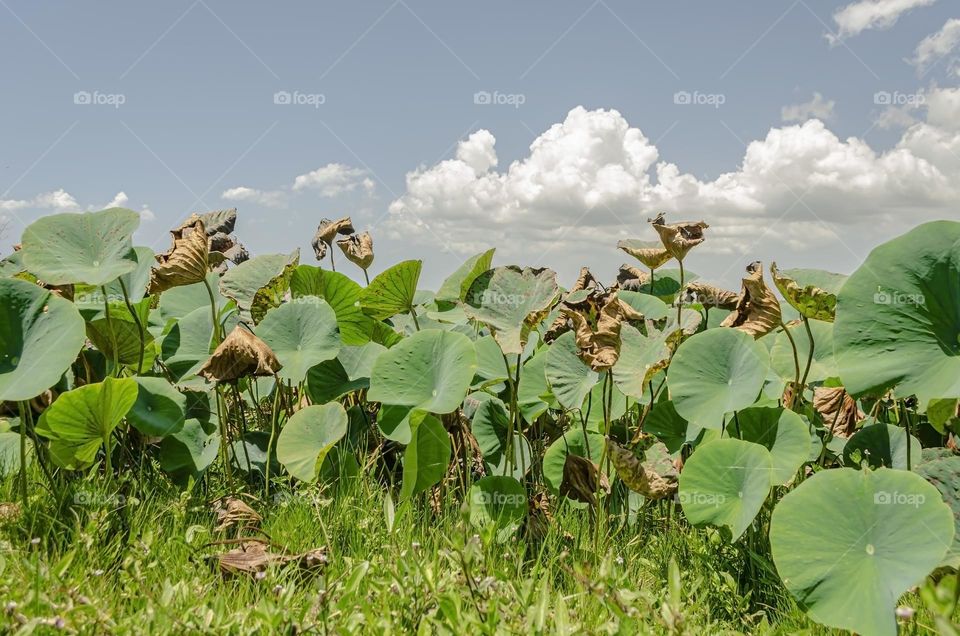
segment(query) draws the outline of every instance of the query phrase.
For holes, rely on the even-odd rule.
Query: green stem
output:
[[[905,402],[902,402],[903,414],[903,418],[905,423],[906,441],[907,448],[906,449],[906,455],[907,471],[912,470],[911,443],[912,442],[911,435],[911,425],[909,413]]]
[[[230,493],[233,493],[234,485],[232,470],[229,454],[229,431],[227,426],[226,417],[225,401],[222,396],[219,385],[215,389],[218,411],[218,416],[221,439],[220,449],[225,472]]]
[[[100,287],[103,298],[105,314],[105,318],[110,335],[112,346],[112,357],[114,366],[113,373],[118,376],[120,371],[118,346],[117,343],[116,334],[114,330],[110,311],[107,292],[105,286]]]
[[[330,260],[331,266],[331,270],[335,272],[336,271],[334,259],[334,251],[331,243],[329,247]]]
[[[370,282],[369,276],[367,270],[365,269],[363,269],[366,285],[369,286]]]
[[[244,451],[246,462],[248,476],[253,470],[248,451],[246,440],[248,436],[246,416],[243,400],[237,383],[233,384],[234,399],[236,400],[238,409],[240,414],[242,435],[241,443]]]
[[[790,343],[792,350],[795,369],[795,377],[793,386],[795,391],[797,391],[799,387],[800,377],[800,371],[798,351],[793,337],[786,325],[781,320],[781,326]],[[796,403],[796,399],[794,399],[794,403]]]
[[[678,260],[680,275],[680,289],[677,298],[677,320],[679,332],[678,337],[678,347],[683,338],[682,317],[682,303],[684,284],[684,269],[682,260]]]
[[[506,442],[505,453],[504,475],[508,475],[512,473],[514,465],[514,455],[513,448],[515,425],[515,421],[517,417],[517,387],[510,369],[510,364],[506,355],[502,353],[506,371],[508,384],[510,392],[510,413],[508,425],[508,433]],[[517,364],[520,365],[520,354],[518,354]]]
[[[218,316],[217,306],[214,293],[206,277],[205,276],[203,282],[207,292],[211,310],[211,315],[213,326],[213,336],[215,345],[219,345],[221,341],[220,326]]]
[[[274,376],[275,383],[274,388],[274,400],[271,415],[271,428],[267,451],[267,461],[265,471],[265,487],[266,496],[269,500],[270,486],[271,457],[276,435],[279,404],[279,397],[282,384],[278,376]]]
[[[412,305],[409,309],[410,314],[413,320],[416,330],[420,332],[420,327],[417,319],[416,312]],[[508,374],[509,372],[509,364],[508,366]]]
[[[118,279],[120,284],[126,306],[132,317],[138,329],[139,345],[140,345],[138,358],[137,375],[144,372],[143,366],[145,351],[145,335],[144,328],[139,315],[134,309],[129,298],[129,294],[125,283],[122,277]]]
[[[809,342],[809,352],[804,372],[801,381],[801,393],[806,386],[807,380],[814,356],[815,343],[809,320],[806,316],[802,316],[802,318],[806,331]]]
[[[21,496],[24,514],[26,510],[28,492],[27,483],[27,472],[26,468],[27,462],[26,442],[27,438],[27,419],[26,415],[27,411],[30,407],[26,401],[19,402],[20,428],[20,480]]]

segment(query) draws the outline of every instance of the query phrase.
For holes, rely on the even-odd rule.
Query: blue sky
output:
[[[624,2],[483,2],[402,1],[261,3],[208,0],[79,3],[0,0],[0,46],[7,85],[0,108],[0,211],[9,221],[4,253],[31,220],[42,214],[119,203],[144,213],[138,241],[160,251],[169,243],[166,231],[190,212],[238,206],[240,237],[255,254],[303,248],[303,262],[313,262],[308,242],[321,217],[349,214],[375,237],[375,272],[402,258],[424,257],[426,285],[435,285],[464,258],[488,245],[500,247],[496,261],[553,266],[567,284],[582,263],[608,278],[627,257],[614,249],[619,237],[653,238],[645,219],[661,209],[673,220],[704,218],[712,227],[688,265],[703,276],[732,286],[748,261],[778,259],[780,265],[852,270],[873,246],[926,219],[957,217],[960,182],[960,6],[946,0]]]

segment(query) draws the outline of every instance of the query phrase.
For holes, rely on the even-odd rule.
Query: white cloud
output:
[[[915,49],[914,56],[907,61],[915,66],[918,72],[922,74],[929,70],[931,66],[950,55],[960,47],[960,19],[955,18],[947,21],[939,31],[924,38]]]
[[[337,163],[331,163],[305,174],[300,175],[296,177],[293,186],[293,191],[299,191],[307,189],[316,190],[324,197],[334,197],[346,192],[350,192],[361,186],[367,189],[372,188],[372,181],[365,178],[366,171]]]
[[[825,100],[820,92],[815,92],[811,100],[803,103],[788,106],[784,106],[781,110],[781,119],[785,122],[801,122],[813,118],[825,120],[832,120],[834,116],[835,100]]]
[[[37,209],[50,210],[58,212],[80,209],[80,207],[74,197],[62,189],[39,194],[31,199],[27,200],[0,199],[0,210],[12,212],[23,209]]]
[[[670,219],[703,218],[712,225],[700,254],[729,254],[741,258],[772,247],[757,244],[769,231],[777,239],[766,243],[796,250],[825,249],[849,253],[848,243],[863,246],[926,219],[956,215],[956,202],[960,197],[960,135],[933,123],[936,112],[946,118],[954,93],[940,95],[935,88],[930,120],[911,127],[893,149],[879,154],[858,138],[840,139],[819,120],[769,130],[765,138],[750,143],[739,168],[706,182],[659,158],[658,149],[616,111],[575,109],[532,142],[529,154],[498,172],[494,136],[481,130],[460,143],[455,158],[407,174],[407,193],[390,204],[387,228],[395,238],[442,246],[462,255],[497,245],[503,257],[533,264],[549,264],[572,274],[581,263],[611,265],[623,257],[612,248],[618,238],[647,236],[646,218],[664,210]]]
[[[838,27],[837,35],[828,34],[827,38],[833,45],[849,37],[855,36],[866,30],[875,29],[887,29],[893,26],[902,14],[915,8],[933,5],[937,0],[861,0],[842,7],[833,14],[833,18]]]
[[[882,129],[889,129],[906,128],[918,122],[918,119],[911,113],[919,107],[917,106],[906,105],[904,106],[890,106],[885,109],[875,118],[874,122],[876,126]]]
[[[261,190],[242,186],[228,189],[221,194],[221,198],[232,201],[247,201],[259,204],[265,207],[276,208],[282,208],[287,206],[287,193],[281,190]]]
[[[154,212],[150,209],[148,205],[144,204],[141,208],[140,213],[141,220],[145,222],[150,222],[155,220],[156,216]]]

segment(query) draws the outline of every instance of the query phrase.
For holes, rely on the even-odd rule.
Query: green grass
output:
[[[325,546],[330,560],[321,574],[308,576],[293,565],[269,569],[263,577],[221,575],[209,557],[232,546],[208,544],[235,536],[237,529],[215,532],[216,518],[202,492],[192,497],[165,485],[137,494],[134,483],[121,484],[124,500],[96,488],[97,476],[53,497],[40,481],[32,485],[33,496],[20,518],[1,527],[3,575],[0,580],[3,632],[51,633],[61,629],[78,633],[156,633],[515,634],[754,633],[763,634],[830,633],[808,620],[781,587],[774,572],[767,572],[740,547],[727,544],[713,531],[688,528],[668,504],[646,506],[631,524],[602,528],[600,552],[593,551],[597,534],[586,510],[558,509],[542,541],[513,539],[501,544],[475,533],[451,494],[436,515],[424,499],[397,508],[391,533],[381,485],[368,480],[325,492],[316,487],[282,493],[270,504],[248,500],[263,516],[262,531],[274,544],[295,552]],[[1,491],[6,501],[16,500],[15,484],[9,479]],[[671,559],[680,578],[669,576]]]

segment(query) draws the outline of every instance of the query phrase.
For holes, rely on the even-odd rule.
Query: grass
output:
[[[332,489],[286,490],[269,503],[247,500],[263,517],[261,528],[274,544],[296,553],[325,545],[329,561],[320,574],[305,574],[294,565],[269,568],[262,577],[221,575],[211,557],[232,547],[211,544],[237,535],[239,528],[219,531],[207,496],[185,494],[159,481],[146,493],[135,493],[133,482],[120,483],[121,496],[97,488],[102,481],[96,474],[54,497],[39,481],[32,484],[33,497],[17,519],[0,527],[3,575],[0,579],[1,626],[8,633],[32,633],[191,634],[195,633],[442,634],[700,634],[749,633],[764,634],[831,633],[809,621],[782,588],[776,576],[739,544],[729,545],[714,531],[688,528],[668,503],[645,506],[632,522],[603,528],[601,550],[594,551],[595,531],[587,511],[561,506],[541,541],[512,538],[503,544],[475,532],[451,494],[435,514],[423,498],[388,515],[384,487],[370,479]],[[16,500],[16,483],[7,479],[0,492],[7,501]]]

